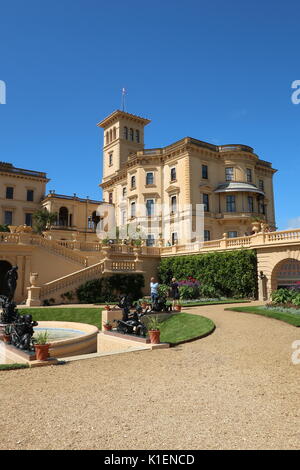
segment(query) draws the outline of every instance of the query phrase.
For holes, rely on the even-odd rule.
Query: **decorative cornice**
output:
[[[103,120],[97,124],[97,126],[105,129],[106,128],[121,118],[126,118],[124,119],[135,121],[144,126],[150,123],[152,121],[151,120],[135,115],[119,110],[116,110]]]

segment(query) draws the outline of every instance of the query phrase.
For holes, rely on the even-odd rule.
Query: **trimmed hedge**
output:
[[[200,292],[202,296],[247,297],[257,297],[257,261],[256,252],[253,250],[243,249],[229,252],[215,252],[196,255],[163,258],[160,263],[159,268],[159,274],[160,282],[170,285],[173,276],[178,280],[186,279],[191,276],[200,281]]]
[[[102,303],[107,301],[110,302],[118,300],[120,295],[126,293],[130,295],[134,301],[142,297],[142,289],[145,284],[143,274],[116,274],[111,276],[93,280],[81,285],[76,291],[78,299],[81,303]]]

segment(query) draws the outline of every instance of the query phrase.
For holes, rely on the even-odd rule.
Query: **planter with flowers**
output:
[[[200,294],[200,282],[196,279],[191,276],[188,276],[187,279],[178,281],[178,286],[181,300],[186,300],[195,299],[199,298]]]
[[[103,325],[105,331],[111,331],[112,329],[112,324],[109,322],[105,322]]]
[[[4,334],[3,334],[2,338],[5,343],[10,344],[11,342],[11,325],[6,325],[4,330]]]

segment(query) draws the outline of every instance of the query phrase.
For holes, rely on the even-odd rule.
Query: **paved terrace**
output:
[[[213,334],[203,339],[166,350],[136,352],[74,362],[61,366],[5,372],[0,373],[0,418],[2,427],[0,449],[240,449],[298,449],[300,440],[300,396],[299,377],[300,367],[291,363],[291,343],[300,337],[300,330],[282,322],[254,315],[223,311],[225,306],[204,306],[184,310],[205,315],[213,320],[217,327]]]

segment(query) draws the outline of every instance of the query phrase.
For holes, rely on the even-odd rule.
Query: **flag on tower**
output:
[[[125,96],[127,95],[127,91],[123,86],[122,91],[122,111],[125,111]]]

